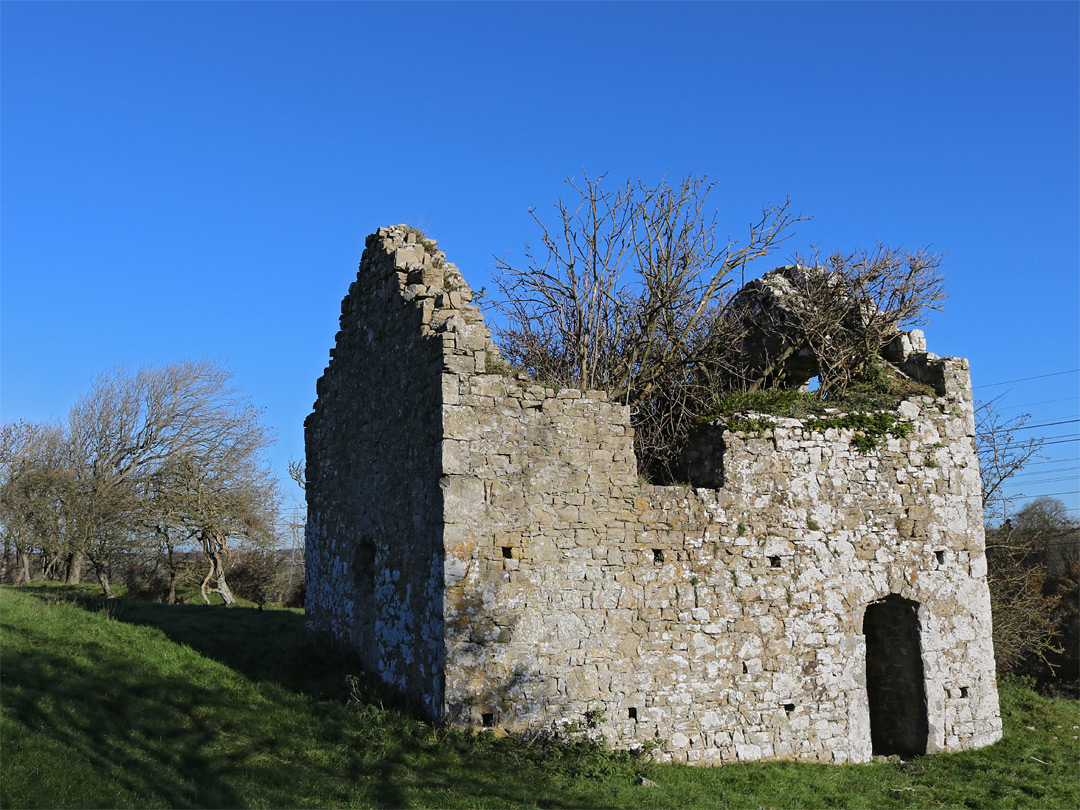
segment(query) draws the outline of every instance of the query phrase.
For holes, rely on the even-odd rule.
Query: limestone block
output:
[[[467,355],[449,355],[442,358],[442,370],[456,374],[471,374],[476,372],[476,361],[474,357]]]
[[[425,261],[422,271],[422,283],[426,286],[438,289],[442,289],[444,285],[444,270],[441,268],[437,268],[426,262]],[[452,307],[456,309],[460,308],[460,296],[458,296],[458,306]]]
[[[451,439],[444,439],[440,444],[440,449],[442,460],[442,473],[460,475],[468,472],[471,466],[472,457],[468,447],[468,442]]]
[[[443,375],[441,381],[442,399],[443,405],[457,405],[460,400],[458,377],[453,375]]]
[[[421,324],[428,324],[431,322],[434,312],[434,303],[432,299],[428,298],[425,298],[420,301],[421,305]]]
[[[441,490],[445,508],[448,514],[453,514],[459,512],[467,513],[475,510],[477,506],[483,503],[484,497],[484,488],[481,481],[466,476],[456,475],[445,475],[441,477],[439,486]]]
[[[422,262],[424,252],[422,247],[415,245],[398,247],[393,251],[392,262],[394,268],[401,270],[406,269],[409,264]]]

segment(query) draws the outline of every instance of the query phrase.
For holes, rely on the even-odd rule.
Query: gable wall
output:
[[[340,326],[330,363],[318,384],[318,400],[305,425],[308,516],[305,547],[307,572],[306,614],[311,628],[326,632],[358,652],[366,670],[413,697],[437,717],[442,705],[442,496],[439,472],[441,343],[425,332],[424,309],[401,298],[399,272],[431,270],[432,257],[402,234],[400,246],[371,236],[356,279],[342,303]]]

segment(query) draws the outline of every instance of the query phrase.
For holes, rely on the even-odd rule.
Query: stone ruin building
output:
[[[369,236],[357,278],[342,303],[340,330],[306,427],[308,623],[356,649],[367,669],[422,705],[432,720],[456,727],[524,731],[588,719],[617,747],[663,740],[660,760],[707,763],[789,758],[825,762],[867,762],[875,753],[910,755],[983,746],[1001,737],[970,382],[966,360],[928,355],[916,332],[896,341],[896,364],[934,387],[936,394],[903,401],[895,414],[910,430],[865,453],[851,428],[813,429],[801,420],[779,418],[742,431],[719,422],[708,426],[690,459],[692,486],[655,486],[639,482],[628,409],[600,391],[557,389],[493,372],[497,351],[461,274],[432,243],[402,225]]]

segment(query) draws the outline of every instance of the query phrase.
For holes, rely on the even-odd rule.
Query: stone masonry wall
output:
[[[327,631],[358,650],[367,669],[420,701],[436,718],[441,715],[443,690],[442,599],[443,578],[441,460],[441,374],[451,359],[444,356],[441,331],[447,323],[432,321],[437,293],[459,274],[439,252],[406,229],[384,230],[369,237],[357,277],[342,303],[340,327],[329,365],[318,384],[318,399],[306,425],[308,519],[306,544],[307,612],[313,629]]]
[[[897,414],[912,430],[865,454],[852,444],[852,430],[814,431],[798,420],[774,418],[775,427],[742,434],[717,423],[705,432],[696,466],[710,487],[658,487],[638,483],[629,410],[597,391],[560,390],[485,371],[496,352],[456,268],[416,289],[409,260],[398,254],[409,235],[401,228],[379,231],[363,259],[383,275],[379,283],[359,281],[308,429],[309,483],[309,613],[312,623],[361,642],[386,679],[422,697],[434,717],[454,725],[525,730],[591,718],[612,743],[626,747],[657,739],[667,743],[662,758],[699,764],[787,757],[828,762],[867,761],[872,752],[863,613],[886,597],[914,606],[921,662],[871,661],[873,672],[923,671],[927,751],[956,750],[990,743],[1000,737],[972,406],[966,361],[949,358],[920,365],[941,394],[903,402]],[[379,538],[374,600],[361,608],[349,566],[359,536]],[[411,681],[406,674],[419,661],[425,674]]]

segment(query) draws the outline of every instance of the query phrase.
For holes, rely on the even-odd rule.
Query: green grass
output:
[[[1005,740],[981,751],[923,757],[911,762],[842,767],[785,763],[699,768],[659,765],[601,751],[584,742],[565,747],[439,731],[380,701],[370,689],[363,700],[349,700],[349,665],[340,655],[305,638],[301,612],[95,600],[84,588],[0,588],[0,735],[0,805],[10,807],[615,807],[1075,808],[1079,806],[1080,703],[1043,698],[1018,683],[1002,684]],[[659,783],[657,787],[638,786],[640,775]]]
[[[820,390],[811,392],[765,388],[754,392],[732,392],[718,398],[710,409],[699,417],[698,422],[706,422],[744,412],[753,412],[800,419],[826,414],[830,410],[851,412],[893,411],[903,400],[919,396],[936,396],[931,387],[906,378],[877,366],[867,372],[863,379],[855,381],[846,392],[824,397]]]

